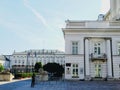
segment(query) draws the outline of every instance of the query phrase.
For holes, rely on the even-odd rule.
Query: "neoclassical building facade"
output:
[[[20,72],[32,72],[34,68],[34,66],[36,63],[37,62],[41,62],[43,66],[44,65],[48,63],[57,63],[63,66],[64,66],[65,62],[65,56],[63,51],[55,50],[39,49],[41,50],[28,50],[21,52],[14,52],[9,59],[10,59],[11,63],[10,61],[10,67],[13,73]]]
[[[67,20],[66,23],[66,27],[62,29],[64,34],[65,42],[65,79],[69,79],[78,80],[82,79],[89,80],[98,78],[101,79],[107,78],[110,79],[120,79],[120,0],[111,0],[111,8],[109,12],[105,15],[99,15],[99,16],[98,20],[94,21],[81,21]]]

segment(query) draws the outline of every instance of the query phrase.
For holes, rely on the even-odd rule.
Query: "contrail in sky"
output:
[[[36,10],[29,4],[28,0],[24,0],[24,5],[32,11],[33,13],[44,25],[48,27],[48,25],[44,17]]]

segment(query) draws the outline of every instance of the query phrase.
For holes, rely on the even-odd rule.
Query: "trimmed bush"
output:
[[[31,77],[32,75],[32,73],[19,73],[15,74],[15,76],[16,79],[22,78]]]
[[[36,73],[37,72],[38,72],[41,67],[42,69],[42,65],[41,62],[37,62],[34,67]]]
[[[60,65],[57,63],[48,63],[44,65],[43,68],[44,70],[54,75],[52,76],[54,77],[62,77],[62,75],[64,72],[64,68]]]
[[[3,65],[0,64],[0,71],[1,73],[4,69]]]

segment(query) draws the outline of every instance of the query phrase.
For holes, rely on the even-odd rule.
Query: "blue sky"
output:
[[[98,16],[98,14],[107,12],[109,8],[109,0],[0,0],[0,42],[1,40],[0,47],[0,54],[12,54],[14,50],[20,52],[18,51],[22,51],[32,49],[56,49],[64,51],[64,39],[63,34],[61,28],[64,28],[65,26],[65,20],[69,19],[70,20],[96,20]]]

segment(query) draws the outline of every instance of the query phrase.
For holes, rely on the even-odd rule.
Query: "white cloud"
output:
[[[29,4],[28,0],[24,0],[24,5],[32,11],[34,15],[39,19],[37,20],[40,20],[43,24],[44,25],[48,27],[48,25],[44,17],[36,10]]]
[[[42,22],[43,24],[46,27],[46,29],[54,33],[56,32],[56,28],[54,28],[53,26],[50,26],[51,25],[51,21],[49,22],[46,21],[46,19],[43,17],[43,15],[41,15],[41,13],[36,10],[29,4],[28,0],[24,0],[24,5],[29,9],[30,9],[33,13],[36,16],[40,22]],[[63,25],[61,25],[61,23],[59,23],[58,25],[57,20],[54,21],[56,23],[54,23],[54,26],[63,26]],[[56,34],[57,38],[59,38]],[[60,17],[58,17],[59,19]],[[54,19],[55,17],[53,18]],[[50,23],[48,24],[48,23]],[[52,20],[53,21],[53,20]],[[58,28],[58,27],[57,27]]]
[[[101,8],[100,12],[104,14],[107,13],[110,8],[110,0],[102,0],[101,3],[102,1]]]

